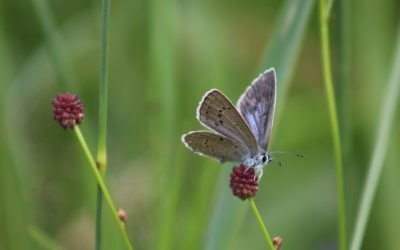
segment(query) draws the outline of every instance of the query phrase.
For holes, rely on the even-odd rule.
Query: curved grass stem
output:
[[[127,249],[133,249],[126,232],[124,224],[120,221],[116,208],[109,192],[103,180],[102,176],[98,170],[97,167],[96,163],[92,155],[82,134],[78,126],[75,126],[74,129],[76,135],[90,164],[89,164],[97,180],[98,185],[100,188],[109,207],[112,212],[115,219],[120,229],[124,239]]]
[[[274,250],[275,248],[275,247],[268,231],[263,221],[259,212],[253,199],[249,197],[248,201],[254,215],[264,235],[268,245],[271,250]]]
[[[377,137],[365,184],[363,188],[361,201],[359,207],[354,231],[350,248],[352,250],[357,250],[361,249],[362,243],[371,209],[381,173],[383,168],[385,156],[390,138],[390,133],[398,103],[400,88],[400,24],[398,30],[397,46],[392,70],[386,94],[383,100],[380,121],[378,129]]]
[[[346,249],[346,219],[345,200],[343,178],[343,172],[342,153],[338,119],[337,114],[331,68],[331,64],[329,40],[329,32],[326,0],[320,0],[320,25],[321,47],[321,51],[323,66],[323,71],[325,87],[329,111],[332,134],[333,145],[336,164],[337,197],[339,220],[338,219],[339,241],[339,249],[344,250]]]

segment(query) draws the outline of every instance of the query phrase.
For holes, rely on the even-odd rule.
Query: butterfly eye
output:
[[[262,160],[262,161],[264,164],[267,160],[267,156],[265,155],[263,155]]]

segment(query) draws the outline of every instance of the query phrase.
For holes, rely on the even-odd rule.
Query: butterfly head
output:
[[[272,159],[268,154],[264,152],[261,152],[254,157],[247,159],[242,163],[245,165],[251,167],[255,170],[255,172],[259,179],[260,179],[263,173],[263,168],[268,165],[271,161]]]
[[[264,167],[265,166],[268,165],[272,159],[267,153],[262,153],[260,156],[261,160],[260,158],[260,161]]]

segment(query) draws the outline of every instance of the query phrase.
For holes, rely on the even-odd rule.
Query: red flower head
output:
[[[257,191],[258,191],[258,178],[255,174],[254,169],[243,165],[239,165],[241,166],[233,167],[231,174],[230,185],[234,196],[236,196],[241,199],[244,200],[255,196]]]
[[[79,124],[83,121],[84,117],[84,111],[83,104],[80,100],[77,95],[72,94],[68,93],[61,93],[56,96],[52,101],[54,118],[64,129],[70,129],[74,128],[75,124]]]

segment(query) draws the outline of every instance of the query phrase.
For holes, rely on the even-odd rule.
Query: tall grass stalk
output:
[[[253,199],[249,197],[248,201],[254,215],[260,227],[261,228],[268,245],[271,250],[274,250],[275,248],[273,244],[273,242],[267,229],[263,221],[255,203]]]
[[[362,195],[358,211],[350,249],[353,250],[357,250],[361,249],[362,242],[365,232],[369,216],[381,173],[382,172],[384,160],[388,145],[390,133],[397,106],[400,89],[400,26],[399,24],[398,36],[395,50],[395,55],[392,69],[386,93],[383,99],[382,109],[380,113],[381,114],[376,141],[368,171],[366,181],[363,188]]]
[[[99,186],[110,209],[113,214],[113,216],[118,224],[119,227],[123,236],[127,249],[133,249],[126,232],[124,224],[120,221],[116,208],[109,192],[104,182],[103,178],[101,174],[98,170],[97,165],[92,155],[82,134],[79,128],[79,126],[75,126],[74,129],[76,135],[88,160],[91,168],[97,180]]]
[[[349,162],[352,148],[351,121],[350,112],[351,114],[351,102],[350,95],[351,91],[350,74],[352,69],[351,60],[351,25],[350,25],[352,17],[350,12],[351,4],[348,0],[340,0],[336,2],[336,6],[338,21],[337,38],[337,57],[336,61],[337,65],[337,89],[338,113],[340,126],[343,158],[343,162]]]
[[[339,238],[339,249],[345,250],[346,246],[346,216],[343,177],[343,170],[342,155],[341,142],[339,130],[339,126],[336,107],[334,90],[332,77],[329,39],[329,32],[327,10],[326,0],[320,0],[320,10],[319,8],[320,20],[321,52],[322,56],[324,79],[326,93],[330,118],[332,132],[332,136],[336,166],[337,195],[338,203],[338,210],[339,218],[338,222]]]
[[[108,32],[109,6],[109,0],[103,0],[102,3],[101,28],[100,41],[100,61],[99,84],[99,116],[97,146],[97,166],[100,173],[104,178],[107,165],[107,123],[108,89]],[[103,195],[100,187],[98,184],[97,190],[96,213],[96,222],[95,245],[95,249],[100,250],[101,248],[101,233],[102,201]]]
[[[334,0],[326,0],[328,1],[326,9],[326,17],[328,18],[330,15],[332,11],[334,2],[336,1]]]

